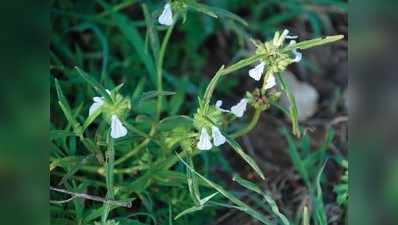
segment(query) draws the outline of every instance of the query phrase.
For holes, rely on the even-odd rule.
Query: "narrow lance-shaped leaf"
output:
[[[289,115],[292,125],[292,132],[296,137],[300,137],[301,135],[300,128],[299,128],[297,107],[294,95],[292,93],[287,83],[284,79],[281,74],[278,74],[277,77],[281,85],[281,88],[287,95],[288,100],[290,105],[289,106]]]
[[[271,196],[261,191],[259,187],[255,184],[238,176],[234,176],[233,180],[237,182],[244,187],[248,189],[257,193],[258,194],[262,195],[270,207],[273,213],[281,220],[284,225],[290,225],[290,223],[286,216],[281,213],[280,212],[278,207],[276,203],[272,198]]]
[[[177,152],[176,154],[179,160],[195,174],[204,181],[226,198],[230,200],[230,201],[238,206],[237,208],[242,210],[244,212],[263,223],[263,224],[270,225],[275,225],[274,223],[264,216],[240,200],[230,193],[225,190],[219,185],[214,183],[203,176],[199,173],[192,169],[181,157]]]
[[[196,206],[194,206],[183,211],[175,217],[175,221],[176,220],[181,217],[188,214],[201,210],[205,207],[207,202],[212,199],[212,198],[218,194],[218,192],[217,192],[208,196],[203,199],[200,200],[200,204]],[[188,167],[187,169],[189,170]]]
[[[76,66],[75,68],[79,75],[94,88],[97,92],[98,93],[106,99],[106,100],[111,101],[112,101],[111,96],[108,94],[106,90],[99,82],[89,75]]]
[[[224,70],[224,64],[217,72],[208,85],[205,92],[204,97],[204,106],[208,106],[210,103],[211,98],[213,94],[215,88],[222,74],[223,68]]]
[[[155,61],[157,61],[157,59],[159,52],[160,49],[159,38],[157,31],[155,28],[155,23],[153,18],[151,14],[149,13],[147,5],[144,3],[143,2],[142,7],[144,13],[145,21],[147,29],[147,35],[149,39],[149,41]]]
[[[73,115],[72,111],[64,95],[57,79],[55,79],[55,84],[58,97],[58,103],[60,106],[65,115],[65,116],[69,122],[74,128],[75,129],[80,126],[80,125],[77,121]],[[76,135],[80,135],[80,132],[79,134]],[[75,130],[73,131],[77,132]]]
[[[327,218],[323,200],[323,196],[321,186],[321,177],[327,162],[328,161],[325,161],[319,171],[317,175],[315,183],[316,187],[316,198],[314,202],[315,204],[314,209],[315,211],[314,212],[315,216],[320,223],[321,224],[327,224]]]
[[[199,187],[196,175],[192,174],[191,169],[190,171],[187,167],[187,181],[190,193],[192,199],[196,205],[203,205],[199,203],[201,199],[200,194]],[[189,154],[187,157],[188,165],[189,163],[190,167],[194,169],[194,164],[191,156]]]
[[[263,179],[265,179],[265,178],[259,167],[251,157],[245,153],[239,144],[233,139],[227,135],[223,133],[223,134],[226,138],[227,141],[236,153],[237,153],[248,163],[250,167],[252,167],[257,174]]]
[[[101,77],[101,81],[104,81],[106,75],[108,62],[109,54],[109,49],[108,42],[106,37],[98,26],[93,23],[84,23],[77,26],[73,27],[72,26],[72,30],[82,31],[84,30],[91,29],[95,34],[98,38],[102,47],[102,57],[103,59],[102,64]]]
[[[215,18],[222,17],[224,17],[229,18],[238,22],[244,25],[245,26],[249,25],[248,24],[246,21],[239,16],[231,12],[221,8],[210,6],[204,4],[198,3],[194,1],[191,1],[187,2],[188,7],[199,12],[203,13]]]
[[[284,52],[290,51],[297,48],[298,49],[306,49],[330,43],[335,42],[344,38],[344,35],[335,35],[333,36],[329,36],[318,38],[313,39],[300,42],[299,42],[295,44],[289,45],[284,48]]]
[[[244,179],[237,175],[236,174],[233,178],[233,182],[234,181],[238,183],[244,187],[248,189],[261,195],[263,195],[263,194],[259,187],[255,184],[249,181]]]
[[[196,1],[188,1],[187,4],[188,7],[196,11],[203,13],[212,17],[216,18],[218,17],[213,11],[209,9],[209,7],[203,4],[195,2]]]
[[[283,128],[281,131],[285,136],[287,140],[288,144],[288,148],[289,156],[291,157],[293,165],[308,187],[310,186],[310,182],[309,175],[302,159],[301,158],[297,148],[292,137],[289,133],[287,128]]]

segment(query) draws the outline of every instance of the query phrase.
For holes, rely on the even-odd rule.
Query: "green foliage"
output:
[[[240,146],[238,138],[252,130],[266,107],[256,111],[246,127],[234,126],[239,118],[219,111],[214,106],[215,96],[221,93],[231,93],[231,87],[238,82],[231,75],[254,64],[260,59],[269,60],[269,56],[254,52],[247,54],[248,33],[259,33],[259,38],[266,40],[287,21],[307,9],[293,1],[270,2],[256,1],[248,8],[254,17],[243,18],[227,9],[245,8],[241,1],[208,1],[172,0],[176,23],[168,29],[158,24],[157,19],[165,2],[127,0],[123,1],[91,1],[52,1],[50,61],[52,86],[51,91],[51,125],[50,134],[51,146],[49,167],[51,184],[82,195],[67,200],[65,193],[51,191],[51,199],[64,199],[59,201],[53,201],[50,208],[52,224],[97,224],[106,225],[129,224],[133,225],[150,224],[188,224],[195,225],[212,223],[216,215],[216,205],[237,209],[264,224],[275,224],[268,215],[272,215],[285,225],[290,224],[269,194],[265,194],[256,185],[236,176],[234,180],[263,197],[269,209],[266,214],[241,200],[237,195],[223,187],[224,182],[214,182],[209,168],[219,163],[226,172],[233,172],[227,161],[217,149],[233,150],[245,164],[261,178],[265,179],[262,169],[252,157]],[[291,145],[289,149],[300,174],[308,184],[318,183],[313,190],[321,204],[320,172],[314,182],[313,166],[318,165],[317,159],[324,155],[301,156]],[[197,149],[199,127],[218,126],[226,139],[226,144],[205,152]],[[290,62],[290,51],[294,49],[305,49],[339,40],[341,35],[304,41],[276,50]],[[231,32],[233,37],[227,49],[203,48],[208,40],[220,34],[220,30]],[[225,67],[207,59],[214,57],[214,51],[226,51],[231,57]],[[112,116],[116,116],[128,134],[120,138],[114,138],[112,134],[115,124]],[[297,112],[293,104],[287,111],[293,123],[293,133],[298,134]],[[89,116],[88,112],[94,97],[102,98],[102,105]],[[272,13],[263,21],[261,9],[271,12],[276,7],[286,7],[288,11]],[[219,69],[208,83],[204,75],[205,67],[214,70]],[[340,10],[344,10],[345,3],[335,0],[316,4],[324,5],[337,4]],[[132,210],[122,205],[126,202],[133,204]],[[317,19],[312,19],[311,25],[317,27]],[[290,92],[288,86],[283,86],[282,91]],[[325,220],[320,210],[319,218]],[[289,95],[290,99],[294,103],[294,96]],[[200,155],[205,162],[201,164]]]

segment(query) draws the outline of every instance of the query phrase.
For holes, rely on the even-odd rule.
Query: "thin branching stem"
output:
[[[156,69],[157,75],[157,91],[159,92],[163,91],[163,86],[162,88],[163,82],[162,78],[163,74],[163,68],[164,58],[167,46],[169,42],[174,26],[174,22],[168,29],[166,33],[162,42],[156,67],[158,68]],[[161,119],[160,118],[161,111],[162,107],[162,97],[163,96],[159,95],[157,101],[157,120]],[[177,15],[174,19],[174,21],[177,21]]]
[[[87,194],[83,193],[72,192],[64,189],[57,188],[50,186],[50,188],[49,189],[56,192],[67,194],[71,196],[69,199],[58,201],[53,201],[55,200],[50,201],[50,203],[59,204],[65,203],[71,201],[76,198],[80,198],[90,200],[99,202],[108,203],[111,205],[114,205],[123,207],[130,208],[132,204],[131,202],[124,202],[120,201],[108,200],[104,198],[97,196]]]
[[[231,135],[232,138],[237,138],[244,135],[248,133],[253,129],[254,129],[259,120],[261,116],[262,110],[258,109],[256,109],[251,120],[248,125],[239,130]]]

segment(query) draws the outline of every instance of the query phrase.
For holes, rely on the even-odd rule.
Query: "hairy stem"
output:
[[[258,109],[256,109],[252,118],[248,125],[239,130],[231,135],[232,138],[237,138],[246,134],[250,132],[256,125],[261,116],[262,110]]]
[[[113,200],[114,198],[113,186],[114,170],[113,172],[114,166],[114,155],[115,155],[113,139],[108,134],[107,141],[108,147],[106,155],[106,165],[105,163],[106,169],[106,179],[107,193],[106,198],[109,200]],[[104,203],[104,208],[102,216],[102,222],[105,223],[108,217],[109,213],[111,209],[111,205],[108,201]]]
[[[172,33],[174,26],[174,22],[168,29],[166,33],[162,42],[157,63],[157,69],[156,67],[157,73],[157,91],[161,92],[163,89],[162,85],[163,81],[162,82],[163,69],[163,65],[165,53],[166,49]],[[157,101],[157,120],[161,119],[160,118],[161,111],[162,105],[162,97],[163,96],[159,95]],[[174,19],[175,22],[177,19],[177,15]]]

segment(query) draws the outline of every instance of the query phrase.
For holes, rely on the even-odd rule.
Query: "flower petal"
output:
[[[300,62],[302,58],[302,53],[300,53],[297,49],[293,49],[292,51],[295,56],[295,59],[294,57],[293,62]]]
[[[115,139],[122,137],[126,135],[127,135],[127,130],[123,125],[122,123],[116,115],[112,115],[111,128],[111,137]]]
[[[234,106],[231,107],[231,112],[237,117],[242,117],[245,111],[246,111],[247,103],[248,102],[247,99],[243,98],[244,99],[241,99],[239,103]]]
[[[89,111],[89,116],[93,114],[96,111],[103,105],[104,101],[102,97],[93,97],[93,99],[94,103],[90,106]]]
[[[171,6],[168,2],[164,7],[162,14],[159,16],[158,21],[160,24],[168,26],[171,26],[173,22],[173,17],[172,13]]]
[[[290,31],[287,29],[285,29],[282,34],[283,39],[296,39],[299,37],[296,35],[288,35]]]
[[[275,76],[272,74],[271,73],[267,79],[266,84],[264,88],[266,90],[271,88],[275,86],[276,84]]]
[[[215,146],[219,146],[225,143],[226,141],[226,139],[222,134],[219,128],[215,126],[212,126],[212,131],[213,143]]]
[[[210,150],[212,147],[212,145],[210,141],[210,137],[206,129],[207,128],[202,128],[200,136],[199,141],[197,144],[197,148],[200,150]]]
[[[253,68],[249,70],[249,76],[256,80],[257,81],[259,81],[260,80],[262,75],[264,71],[265,64],[266,63],[262,62]]]
[[[229,110],[223,109],[221,107],[223,103],[222,100],[217,100],[215,106],[219,111],[224,112],[231,112]]]
[[[103,98],[101,97],[93,97],[93,101],[97,103],[103,103]]]

